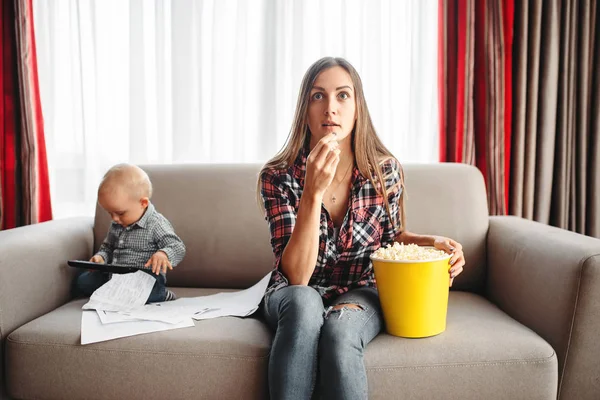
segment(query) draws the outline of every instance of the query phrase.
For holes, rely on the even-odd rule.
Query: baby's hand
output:
[[[161,272],[166,273],[168,269],[172,270],[173,268],[169,260],[167,255],[162,251],[158,251],[152,255],[152,256],[145,265],[145,267],[152,266],[152,272],[158,275]]]
[[[101,255],[95,254],[89,261],[91,262],[104,264],[105,262],[105,261]]]

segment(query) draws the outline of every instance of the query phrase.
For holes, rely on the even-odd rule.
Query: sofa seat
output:
[[[255,318],[243,318],[227,317],[195,322],[193,327],[133,336],[80,346],[81,308],[88,299],[78,299],[70,302],[14,331],[7,340],[7,355],[12,366],[7,371],[8,389],[11,397],[18,399],[239,399],[266,399],[268,357],[272,336],[266,325]],[[174,288],[176,295],[190,297],[213,294],[220,290],[192,288]]]
[[[183,399],[188,398],[223,399],[267,399],[267,373],[268,356],[272,335],[266,325],[256,318],[220,318],[196,322],[195,327],[135,336],[83,346],[79,345],[81,307],[86,300],[73,301],[15,330],[7,339],[8,389],[12,397],[20,399]],[[451,292],[446,332],[438,336],[422,339],[407,339],[381,334],[368,346],[365,355],[371,399],[556,399],[557,361],[553,348],[532,331],[511,318],[481,296],[465,292]],[[214,289],[174,288],[178,296],[197,296],[215,293]]]
[[[483,297],[472,293],[450,292],[446,332],[433,337],[418,339],[399,338],[385,334],[378,335],[367,348],[365,355],[370,391],[370,399],[471,399],[475,400],[508,399],[556,399],[556,384],[558,369],[556,353],[548,343],[531,330],[513,319]]]

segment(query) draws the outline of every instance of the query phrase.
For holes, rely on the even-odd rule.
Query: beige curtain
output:
[[[534,0],[515,3],[515,20],[513,66],[513,126],[510,195],[510,213],[591,236],[600,237],[600,43],[597,25],[599,18],[598,1],[556,0]]]

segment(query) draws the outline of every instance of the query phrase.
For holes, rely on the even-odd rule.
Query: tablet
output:
[[[88,261],[78,260],[69,260],[68,263],[69,266],[77,268],[81,268],[91,270],[96,270],[100,271],[120,274],[131,273],[140,270],[147,271],[145,272],[151,271],[151,268],[145,267],[139,267],[125,266],[113,264],[106,264],[96,263]]]

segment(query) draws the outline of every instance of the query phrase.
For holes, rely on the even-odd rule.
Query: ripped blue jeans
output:
[[[310,399],[313,395],[317,398],[330,399],[368,399],[367,379],[363,353],[366,346],[383,328],[384,324],[377,291],[373,288],[358,288],[342,295],[326,306],[318,292],[309,286],[288,286],[266,295],[263,304],[263,312],[268,323],[275,333],[270,355],[268,373],[270,397],[273,400],[286,399]],[[357,304],[358,308],[343,307],[344,304]],[[334,307],[342,304],[342,308]]]

